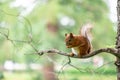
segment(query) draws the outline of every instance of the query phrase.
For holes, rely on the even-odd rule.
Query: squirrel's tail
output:
[[[88,53],[92,50],[92,46],[91,42],[92,40],[92,36],[91,31],[93,27],[93,24],[89,23],[88,23],[83,26],[82,27],[80,33],[81,35],[87,38],[90,45],[90,47],[88,51]]]
[[[91,42],[92,40],[92,36],[91,31],[93,27],[93,24],[89,23],[88,23],[84,25],[83,25],[80,31],[80,34],[85,37]]]

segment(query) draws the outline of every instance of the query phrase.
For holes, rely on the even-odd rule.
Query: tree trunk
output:
[[[116,47],[118,50],[118,54],[120,54],[120,0],[118,0],[117,3],[117,17],[118,21],[117,30],[117,35],[116,39],[117,39],[116,43]],[[116,64],[117,72],[117,80],[120,80],[120,58],[117,58]]]
[[[44,67],[43,67],[44,80],[58,80],[55,74],[55,76],[54,65],[53,62],[50,62],[49,60],[48,61],[46,60],[47,61],[46,64],[44,65]],[[53,23],[49,21],[49,22],[47,23],[47,29],[50,35],[51,34],[52,36],[56,37],[57,35],[56,35],[56,32],[58,32],[58,25],[56,23]],[[53,54],[48,54],[48,55],[51,59],[55,59],[54,55]],[[54,35],[53,34],[54,34]],[[54,43],[53,43],[54,44]],[[54,46],[54,45],[53,45]]]
[[[48,64],[44,65],[43,70],[44,80],[57,80],[56,76],[54,72],[54,64],[52,62],[48,62]]]

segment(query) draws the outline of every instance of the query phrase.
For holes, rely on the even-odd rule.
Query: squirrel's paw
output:
[[[76,54],[73,53],[69,53],[69,56],[72,57]]]

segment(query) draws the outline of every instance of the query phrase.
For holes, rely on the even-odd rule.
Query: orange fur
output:
[[[68,48],[72,48],[72,53],[70,53],[70,56],[78,55],[76,56],[80,57],[90,53],[91,47],[90,41],[89,41],[87,37],[80,35],[74,35],[71,33],[69,34],[65,34],[65,39],[66,47]]]

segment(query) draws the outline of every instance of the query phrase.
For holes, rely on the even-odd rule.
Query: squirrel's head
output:
[[[65,34],[65,41],[67,48],[71,48],[74,47],[75,41],[74,35],[71,33],[67,34]]]

